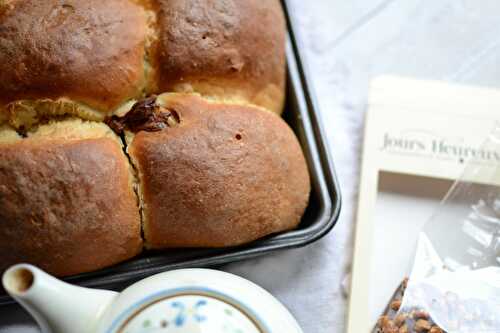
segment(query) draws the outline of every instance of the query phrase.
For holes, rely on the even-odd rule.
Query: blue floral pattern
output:
[[[130,306],[113,321],[106,332],[111,333],[179,333],[202,332],[233,333],[270,333],[269,328],[261,320],[252,309],[232,297],[220,292],[208,288],[190,287],[163,290],[147,296]]]
[[[175,326],[182,327],[190,315],[196,322],[203,322],[207,318],[199,313],[199,309],[203,306],[207,305],[207,300],[198,300],[195,305],[188,309],[185,304],[179,301],[175,301],[171,303],[171,307],[178,309],[179,311],[177,315],[174,320]]]
[[[183,328],[188,329],[206,322],[210,320],[205,308],[210,305],[210,301],[205,298],[186,301],[176,298],[163,303],[160,305],[159,314],[164,313],[164,316],[152,317],[148,316],[142,318],[139,327],[124,331],[127,333],[168,333],[172,328],[181,329]],[[220,333],[243,333],[245,332],[239,325],[233,310],[228,306],[223,306],[219,311],[222,316],[223,320],[219,317],[212,319],[211,327],[217,326]]]

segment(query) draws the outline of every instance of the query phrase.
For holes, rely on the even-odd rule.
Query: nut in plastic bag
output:
[[[417,310],[427,312],[434,323],[448,333],[477,333],[481,332],[500,333],[500,129],[498,125],[480,149],[469,152],[470,157],[461,178],[456,181],[433,216],[427,223],[420,234],[413,267],[400,311],[407,313]]]

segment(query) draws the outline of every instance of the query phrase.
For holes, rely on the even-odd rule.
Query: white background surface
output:
[[[341,284],[348,270],[351,258],[354,223],[354,210],[356,206],[361,136],[368,82],[374,75],[389,73],[483,85],[500,86],[500,0],[436,0],[432,1],[414,0],[290,0],[305,48],[304,52],[311,72],[344,196],[341,217],[334,231],[320,241],[306,248],[283,252],[271,256],[229,266],[226,270],[239,274],[263,286],[280,299],[297,318],[306,333],[344,332],[346,303]],[[0,326],[9,323],[9,328],[0,328],[0,332],[38,332],[24,321],[25,315],[2,308],[0,312]]]

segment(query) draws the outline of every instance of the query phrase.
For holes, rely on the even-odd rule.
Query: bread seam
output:
[[[136,202],[139,213],[141,228],[141,232],[140,236],[142,240],[143,248],[146,248],[145,230],[144,229],[145,225],[144,208],[144,201],[141,194],[141,183],[139,173],[139,171],[132,158],[128,153],[128,144],[126,138],[126,134],[120,134],[122,135],[117,135],[121,141],[123,154],[124,154],[128,161],[130,171],[132,179],[133,185],[133,190],[136,197]],[[109,127],[108,125],[105,126]]]
[[[153,0],[131,0],[131,2],[139,6],[143,9],[146,19],[147,26],[144,38],[143,57],[143,65],[144,85],[142,88],[142,99],[154,93],[158,90],[154,68],[152,67],[153,49],[158,40],[158,30],[156,2]]]
[[[143,65],[145,81],[145,85],[143,89],[143,97],[146,97],[151,94],[158,90],[155,73],[152,63],[154,58],[154,46],[158,41],[158,34],[157,11],[153,9],[153,6],[151,2],[148,2],[148,4],[142,4],[146,15],[147,21],[147,27],[145,36],[144,47],[144,54]]]
[[[21,131],[28,131],[47,123],[55,119],[76,118],[89,121],[98,122],[104,122],[105,118],[113,114],[121,115],[126,114],[136,102],[136,98],[127,100],[116,108],[108,113],[103,113],[81,102],[65,97],[60,97],[56,99],[26,99],[14,101],[0,108],[0,124],[8,123],[11,127]]]
[[[0,115],[5,116],[4,118],[0,118],[0,125],[6,124],[15,129],[18,134],[22,135],[26,132],[35,130],[40,126],[48,123],[52,121],[58,121],[73,118],[99,123],[105,123],[106,118],[114,115],[122,117],[132,110],[133,105],[141,100],[130,99],[126,101],[114,110],[106,114],[97,111],[80,102],[62,97],[56,100],[47,99],[37,100],[19,100],[10,103],[3,108],[0,107]],[[175,92],[165,91],[157,95],[159,99],[167,99],[171,96],[192,95],[199,96],[208,103],[213,104],[219,104],[251,107],[266,112],[272,113],[280,117],[280,115],[268,109],[261,106],[235,99],[225,99],[201,94],[197,92]],[[30,109],[26,112],[31,112],[32,119],[25,121],[20,120],[14,113],[14,105],[18,105],[18,107],[26,107]],[[155,94],[144,95],[143,99],[150,97]],[[74,111],[81,107],[85,112]],[[64,104],[70,110],[68,111],[60,104]]]

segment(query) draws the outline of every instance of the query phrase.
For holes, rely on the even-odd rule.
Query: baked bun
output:
[[[217,0],[158,0],[158,14],[157,18],[159,33],[155,61],[158,70],[159,82],[159,91],[197,92],[203,95],[232,102],[250,103],[264,107],[277,113],[281,113],[284,99],[285,66],[284,45],[285,20],[279,1],[269,0],[221,1]]]
[[[116,0],[21,0],[7,1],[0,13],[0,101],[4,104],[22,101],[53,100],[64,99],[75,102],[77,107],[97,113],[88,116],[99,117],[99,113],[106,113],[116,108],[128,100],[140,97],[145,85],[144,70],[144,49],[147,26],[147,18],[143,8],[130,1]]]
[[[21,261],[33,263],[59,276],[85,272],[108,266],[132,257],[140,252],[142,246],[139,211],[133,188],[134,179],[127,158],[123,155],[121,143],[114,133],[103,124],[85,123],[80,120],[67,121],[41,126],[35,133],[29,133],[27,138],[16,138],[15,133],[4,130],[0,140],[0,269]]]
[[[291,229],[297,226],[307,205],[310,186],[307,168],[299,143],[291,130],[281,118],[273,114],[252,107],[208,102],[197,96],[166,94],[160,96],[157,101],[160,111],[172,115],[172,122],[165,121],[165,130],[151,132],[143,131],[128,136],[128,152],[138,172],[143,209],[143,223],[145,240],[147,248],[184,247],[209,247],[232,246],[248,242],[269,234]]]
[[[284,17],[278,0],[0,0],[0,269],[21,261],[35,264],[58,276],[92,271],[133,257],[143,249],[143,238],[147,248],[234,246],[296,227],[307,205],[310,188],[307,166],[298,142],[290,128],[279,116],[283,108],[285,82]]]

